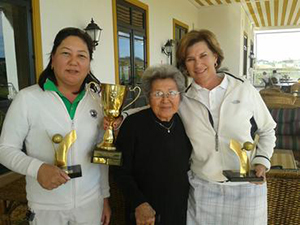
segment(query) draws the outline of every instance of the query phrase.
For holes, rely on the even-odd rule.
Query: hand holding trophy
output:
[[[76,140],[77,139],[76,132],[77,131],[73,130],[64,137],[62,135],[58,134],[53,135],[52,140],[52,142],[59,146],[55,149],[55,165],[61,169],[68,174],[70,178],[82,177],[81,166],[79,165],[68,166],[67,161],[67,154],[71,146]]]
[[[238,171],[226,170],[223,171],[223,175],[228,178],[229,181],[236,182],[259,182],[263,181],[264,177],[258,177],[257,178],[255,170],[251,170],[251,161],[255,155],[256,153],[256,146],[258,142],[260,136],[256,135],[255,134],[254,143],[249,142],[245,142],[242,147],[241,144],[235,140],[231,139],[230,142],[230,149],[235,152],[235,153],[239,159],[240,165],[240,170]],[[248,157],[247,151],[250,151],[250,157]]]
[[[132,104],[137,100],[141,93],[141,89],[137,86],[131,89],[123,85],[111,84],[103,84],[99,85],[94,82],[90,82],[87,87],[87,90],[91,95],[98,103],[102,105],[104,114],[109,120],[109,125],[103,136],[103,140],[101,143],[97,144],[93,152],[92,159],[93,163],[101,164],[114,165],[120,166],[122,161],[121,152],[117,151],[114,142],[113,124],[116,118],[118,118],[121,113],[121,109],[125,100],[126,95],[128,90],[134,92],[138,89],[138,93],[132,102],[131,102],[122,109],[123,110],[128,107]],[[95,93],[92,93],[91,85],[94,85],[100,92],[100,96],[95,97]]]

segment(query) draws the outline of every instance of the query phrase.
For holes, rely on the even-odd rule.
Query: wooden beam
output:
[[[265,27],[265,23],[262,10],[261,5],[261,3],[260,2],[256,2],[256,7],[258,11],[261,23],[263,27]]]
[[[259,27],[259,24],[254,11],[252,6],[251,2],[247,2],[249,3],[246,3],[249,10],[249,12],[251,16],[252,17],[256,27]]]

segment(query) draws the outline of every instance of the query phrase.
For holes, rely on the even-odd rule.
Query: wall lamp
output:
[[[170,59],[170,63],[172,66],[172,54],[173,42],[175,42],[171,39],[167,40],[167,41],[165,45],[161,47],[161,52],[168,56]]]
[[[250,59],[255,59],[255,57],[254,53],[250,53],[249,56]]]
[[[95,48],[98,44],[99,40],[100,42],[100,37],[102,29],[95,23],[94,22],[93,18],[92,17],[91,21],[84,30],[88,33],[91,38],[92,38],[94,46],[94,51],[95,49]]]

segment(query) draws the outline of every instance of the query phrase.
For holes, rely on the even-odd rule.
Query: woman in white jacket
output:
[[[108,174],[108,168],[104,165],[97,165],[90,162],[92,148],[102,138],[103,130],[99,128],[99,122],[104,118],[100,107],[85,90],[85,84],[94,79],[90,71],[90,62],[92,58],[93,46],[91,38],[82,30],[75,28],[64,28],[56,35],[51,53],[49,64],[40,76],[38,84],[21,90],[12,103],[7,113],[0,138],[0,163],[14,171],[26,175],[26,187],[28,204],[34,217],[31,223],[37,225],[93,224],[98,225],[102,222],[107,225],[110,219],[110,210],[108,202],[109,193]],[[55,149],[57,145],[52,142],[54,135],[59,134],[64,137],[71,132],[76,133],[77,138],[67,153],[67,159],[68,165],[81,165],[82,176],[71,180],[67,173],[55,166]],[[21,150],[25,142],[26,154]]]
[[[242,143],[249,141],[253,142],[254,133],[260,136],[256,155],[251,163],[256,172],[256,176],[265,178],[265,173],[270,167],[270,161],[275,143],[275,133],[274,129],[276,125],[259,94],[249,82],[227,73],[217,73],[224,57],[223,52],[214,34],[207,30],[194,30],[185,35],[178,45],[177,54],[177,62],[181,71],[194,79],[184,95],[179,111],[189,138],[193,146],[191,169],[189,176],[191,186],[189,200],[187,225],[196,225],[218,224],[227,225],[237,224],[250,225],[267,225],[267,191],[265,182],[258,184],[246,182],[228,182],[226,178],[222,173],[223,170],[239,170],[239,159],[229,147],[230,138]]]

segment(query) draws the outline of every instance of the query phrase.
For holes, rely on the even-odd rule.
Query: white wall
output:
[[[92,16],[95,22],[103,29],[100,42],[94,53],[94,59],[92,65],[92,71],[102,82],[115,83],[114,57],[112,9],[112,0],[40,0],[41,27],[42,37],[43,60],[44,68],[48,64],[49,56],[55,36],[59,30],[65,27],[70,26],[85,28],[90,21]],[[198,10],[193,4],[186,0],[143,0],[141,1],[149,6],[149,33],[150,55],[150,64],[167,63],[167,57],[161,53],[161,46],[165,43],[167,39],[173,38],[173,26],[172,19],[174,18],[190,26],[190,28],[197,27],[198,14]]]
[[[228,67],[231,73],[236,74],[234,75],[242,76],[243,53],[242,49],[243,45],[243,34],[245,30],[252,36],[249,26],[251,25],[248,19],[245,15],[243,8],[240,4],[232,4],[228,5],[222,5],[206,7],[201,7],[199,10],[199,29],[208,29],[215,33],[220,44],[222,49],[223,49],[225,58],[222,64],[222,67]]]
[[[161,63],[168,63],[168,59],[167,56],[161,53],[161,47],[165,44],[168,39],[173,39],[173,18],[188,25],[190,30],[197,26],[198,22],[198,10],[193,4],[186,0],[159,0],[161,1],[153,0],[142,0],[142,2],[148,5],[149,9],[149,24],[150,28],[149,32],[150,48],[150,65]]]
[[[60,29],[70,26],[76,27],[84,29],[93,17],[94,21],[103,29],[99,44],[94,52],[94,59],[92,63],[92,70],[95,76],[99,78],[103,82],[113,83],[115,82],[113,50],[113,34],[112,11],[112,2],[109,0],[40,0],[41,29],[42,37],[43,61],[44,68],[46,67],[49,61],[49,54],[51,50],[55,36]]]

